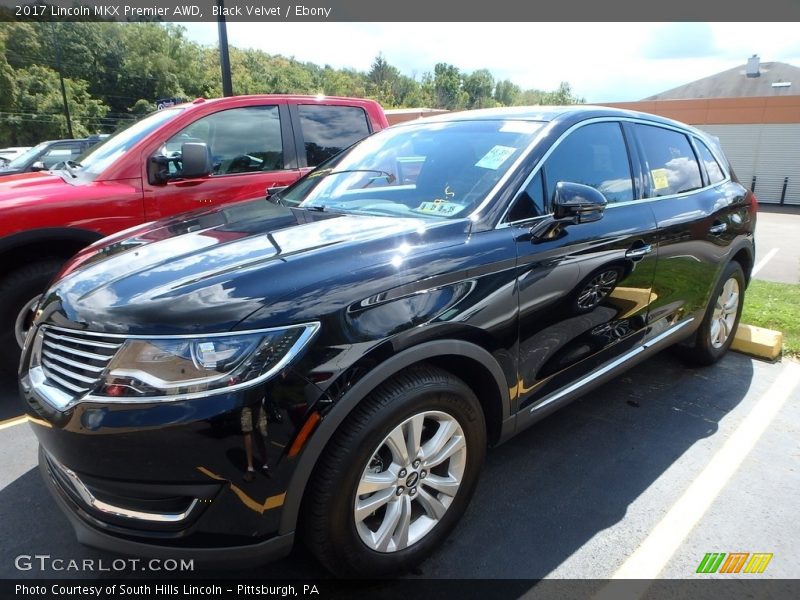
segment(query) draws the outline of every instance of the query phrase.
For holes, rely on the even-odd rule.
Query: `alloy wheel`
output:
[[[374,451],[359,480],[354,507],[354,518],[359,537],[372,550],[389,553],[405,549],[424,538],[439,522],[452,503],[460,487],[465,471],[467,450],[465,436],[461,426],[455,418],[441,411],[425,411],[408,418],[392,430]]]

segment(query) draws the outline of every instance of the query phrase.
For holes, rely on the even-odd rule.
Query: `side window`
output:
[[[540,170],[523,190],[516,197],[505,219],[506,222],[514,222],[532,218],[546,214],[544,199],[542,171]]]
[[[618,123],[609,122],[592,124],[581,127],[572,133],[557,146],[545,163],[544,168],[548,204],[552,199],[556,184],[562,180],[591,186],[602,192],[610,203],[634,200],[634,188],[629,158],[621,128]]]
[[[696,146],[699,152],[700,158],[703,162],[711,184],[715,184],[725,180],[725,175],[714,156],[704,142],[696,138],[695,137]]]
[[[258,106],[231,109],[218,112],[199,119],[185,128],[166,142],[163,152],[169,157],[179,161],[182,144],[188,142],[204,142],[210,147],[213,166],[212,175],[224,175],[278,170],[283,168],[283,148],[280,125],[279,111],[277,106]],[[171,162],[170,171],[175,173],[179,168]]]
[[[647,175],[650,185],[650,197],[657,197],[671,195],[691,191],[702,187],[700,168],[690,144],[686,136],[676,131],[649,125],[637,125],[636,129],[642,148],[647,166]]]
[[[308,166],[316,166],[358,141],[370,134],[366,113],[363,109],[356,107],[324,105],[299,105],[298,110]]]

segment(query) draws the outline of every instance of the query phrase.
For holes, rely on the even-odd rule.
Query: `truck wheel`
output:
[[[486,438],[484,415],[476,396],[467,385],[447,372],[434,367],[420,366],[400,373],[385,383],[361,403],[340,427],[325,450],[317,466],[305,500],[302,514],[306,544],[323,564],[336,575],[372,577],[408,570],[422,560],[444,541],[464,512],[475,487],[485,454]]]
[[[39,297],[64,263],[60,259],[45,259],[24,266],[10,272],[0,280],[0,371],[7,373],[15,373],[18,367],[21,347],[33,316],[33,310]]]

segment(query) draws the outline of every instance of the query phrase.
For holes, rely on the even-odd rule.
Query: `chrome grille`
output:
[[[122,344],[122,340],[98,334],[50,326],[42,326],[41,353],[40,358],[42,368],[46,377],[51,383],[70,395],[75,396],[88,392],[95,386],[108,363]]]

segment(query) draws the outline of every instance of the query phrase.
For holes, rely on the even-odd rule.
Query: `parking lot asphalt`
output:
[[[795,516],[800,487],[800,365],[790,361],[768,364],[732,352],[712,368],[690,369],[672,352],[666,351],[542,421],[505,444],[490,451],[476,493],[466,515],[444,546],[408,578],[537,578],[606,579],[615,576],[677,578],[710,577],[694,573],[706,552],[766,552],[774,555],[761,578],[800,578],[800,524]],[[17,571],[13,563],[20,554],[45,554],[66,559],[115,558],[110,554],[81,546],[47,492],[36,469],[36,443],[27,423],[0,428],[0,578],[97,577],[97,573]],[[302,547],[286,559],[248,571],[213,571],[201,568],[179,576],[278,579],[323,579],[327,575]],[[4,407],[15,399],[8,382],[0,387],[0,402]]]
[[[763,204],[759,206],[756,234],[756,260],[754,278],[785,283],[800,283],[800,206],[790,206],[768,205]]]

